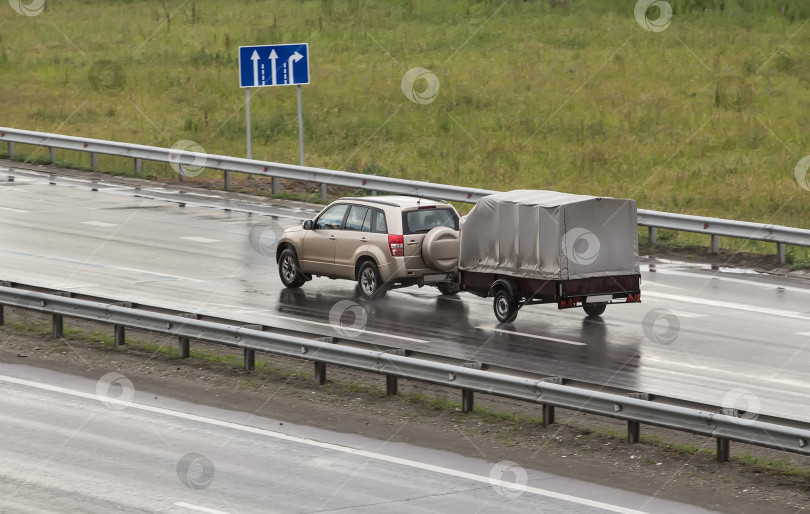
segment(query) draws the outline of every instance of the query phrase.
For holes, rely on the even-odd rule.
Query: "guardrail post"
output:
[[[787,246],[783,243],[777,243],[777,255],[778,261],[781,265],[786,263],[786,257],[785,246]]]
[[[244,350],[244,369],[248,371],[255,369],[255,350],[246,348]]]
[[[15,143],[9,140],[8,145],[8,157],[9,159],[13,158],[15,151]]]
[[[185,168],[184,166],[181,162],[178,166],[178,176],[180,181],[184,181],[186,177]]]
[[[121,325],[114,325],[115,337],[115,346],[123,346],[125,343],[125,327]]]
[[[231,174],[229,171],[225,171],[224,174],[224,188],[226,191],[231,189]]]
[[[272,177],[271,181],[272,187],[271,191],[273,195],[279,194],[279,185],[278,178],[276,177]]]
[[[97,155],[95,152],[91,152],[91,168],[93,171],[97,170],[98,165],[97,160]]]
[[[398,377],[393,375],[386,375],[386,394],[390,396],[397,395],[398,393]],[[1,320],[0,318],[0,325],[2,325]],[[0,315],[2,312],[0,309]]]
[[[627,423],[627,436],[629,444],[637,444],[640,440],[640,429],[641,425],[640,422],[636,421],[629,420]]]
[[[541,404],[542,412],[542,426],[547,427],[555,423],[555,406],[547,404]]]
[[[326,363],[320,362],[314,362],[314,377],[316,382],[320,385],[325,384],[326,380]]]
[[[721,463],[728,463],[730,459],[730,440],[725,438],[717,438],[717,461]]]
[[[63,338],[64,334],[63,316],[58,314],[52,314],[52,336],[55,338]]]
[[[649,226],[648,229],[648,234],[649,244],[653,245],[657,243],[657,228],[655,227]]]
[[[711,254],[715,254],[719,252],[719,236],[715,234],[711,235]]]
[[[641,423],[637,421],[629,420],[627,422],[627,436],[629,444],[634,444],[640,442],[640,433]],[[650,401],[654,398],[648,393],[629,393],[625,395],[630,398],[638,399],[648,401]]]
[[[185,337],[180,337],[178,343],[179,359],[187,359],[190,355],[190,342],[189,338]]]
[[[474,391],[466,389],[462,389],[462,413],[469,413],[473,411],[474,405]]]
[[[328,198],[327,184],[321,184],[320,187],[320,192],[321,200],[325,202]]]
[[[53,147],[49,147],[49,160],[51,164],[55,163],[56,159],[55,154],[55,150],[57,150]]]
[[[142,160],[138,158],[134,158],[134,171],[136,175],[140,175],[142,170]]]

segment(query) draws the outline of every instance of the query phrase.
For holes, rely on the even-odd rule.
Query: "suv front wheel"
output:
[[[287,288],[299,288],[306,282],[306,278],[301,271],[296,254],[293,249],[287,248],[281,254],[279,261],[279,275],[282,282]]]
[[[370,299],[378,298],[386,294],[377,265],[371,261],[366,261],[360,266],[357,277],[358,283],[358,289],[363,298]]]

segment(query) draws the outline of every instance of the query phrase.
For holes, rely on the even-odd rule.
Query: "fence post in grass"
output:
[[[469,413],[473,411],[474,405],[474,390],[462,389],[462,413]]]
[[[121,325],[114,325],[115,337],[115,346],[123,346],[125,343],[125,327]]]
[[[178,346],[179,356],[180,359],[187,359],[190,355],[190,342],[189,338],[185,337],[180,337]]]
[[[53,338],[63,338],[64,334],[63,316],[58,314],[53,314],[52,319],[52,334]]]
[[[327,371],[326,370],[326,363],[322,362],[314,362],[314,377],[316,382],[320,385],[325,384]]]
[[[725,438],[717,438],[717,461],[721,463],[728,463],[730,459],[730,440]]]
[[[543,427],[547,427],[555,423],[555,406],[547,404],[541,404],[542,412],[542,423]]]
[[[386,375],[386,394],[390,396],[397,395],[398,393],[398,377],[393,375]],[[0,309],[3,308],[0,305]],[[2,311],[0,310],[0,314]]]

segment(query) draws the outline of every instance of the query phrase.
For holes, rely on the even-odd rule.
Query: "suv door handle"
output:
[[[366,237],[362,237],[360,240],[360,241],[365,243],[369,241],[368,240]]]
[[[330,240],[336,240],[336,236],[335,234],[331,234],[329,237]]]
[[[410,246],[417,245],[418,243],[418,241],[414,240],[412,240],[407,243]]]

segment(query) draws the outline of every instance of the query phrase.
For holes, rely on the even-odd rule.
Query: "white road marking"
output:
[[[704,314],[701,314],[683,311],[675,310],[668,309],[669,312],[676,315],[676,316],[686,318],[696,318],[705,317],[708,315]]]
[[[116,224],[99,221],[83,221],[82,224],[90,225],[94,226],[103,227],[114,227],[118,225]]]
[[[507,330],[486,326],[477,326],[476,329],[484,331],[488,331],[508,334],[512,335],[551,341],[572,345],[581,346],[588,346],[584,343],[560,339],[551,337],[535,335]]]
[[[124,267],[113,266],[109,266],[109,268],[114,269],[150,275],[177,279],[184,280],[201,283],[206,282],[203,280],[193,279],[191,278],[175,275],[146,270]]]
[[[351,329],[347,327],[347,332],[357,332],[357,335],[363,334],[367,334],[387,337],[418,343],[426,344],[431,341],[421,339],[413,338],[391,334],[367,330],[363,329],[364,330],[356,329],[358,330]],[[273,317],[302,323],[306,323],[328,327],[332,327],[331,323],[326,323],[285,316],[276,316]]]
[[[220,240],[194,236],[186,236],[180,238],[184,239],[197,242],[204,243],[218,242]]]
[[[810,336],[810,332],[799,332],[801,333],[797,333],[797,335],[808,336]]]
[[[678,271],[666,269],[659,269],[653,273],[664,275],[670,275],[683,276],[700,279],[711,280],[717,280],[736,283],[770,289],[778,289],[795,292],[810,294],[810,288],[802,288],[778,285],[772,283],[762,282],[737,278],[716,275],[710,275],[694,272]],[[766,274],[747,274],[755,276],[770,276]],[[704,271],[712,271],[710,270],[701,270]]]
[[[318,441],[260,428],[159,407],[109,398],[104,398],[106,403],[167,416],[272,438],[285,441],[395,464],[499,487],[533,494],[622,514],[647,514],[642,511],[521,484],[435,465],[336,444]],[[98,395],[7,376],[0,375],[0,381],[92,400],[99,401]]]
[[[735,303],[717,300],[713,300],[696,297],[676,295],[654,292],[647,292],[646,297],[651,297],[684,302],[692,304],[707,305],[729,309],[733,309],[751,312],[782,317],[806,320],[810,320],[810,316],[797,312]],[[645,295],[643,291],[641,295]]]
[[[183,502],[177,502],[172,505],[179,507],[185,508],[190,510],[212,514],[230,514],[226,512],[196,505]]]
[[[18,213],[27,213],[30,211],[24,210],[11,208],[5,207],[0,207],[0,210],[8,211]]]

